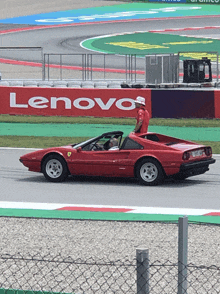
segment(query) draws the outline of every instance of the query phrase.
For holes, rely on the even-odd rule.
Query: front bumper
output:
[[[209,170],[209,166],[210,164],[214,164],[216,160],[212,158],[204,160],[189,163],[185,163],[180,166],[180,170],[178,174],[179,175],[181,175],[185,177],[188,177],[196,175],[202,174]]]

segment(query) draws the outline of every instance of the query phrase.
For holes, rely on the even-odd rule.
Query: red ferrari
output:
[[[162,183],[166,177],[172,177],[178,179],[184,179],[191,176],[202,174],[209,170],[209,165],[215,163],[215,159],[212,158],[212,151],[211,147],[197,144],[192,142],[154,133],[137,134],[131,133],[123,139],[123,132],[119,131],[113,131],[101,135],[83,142],[66,146],[49,148],[29,153],[20,157],[20,161],[31,171],[43,173],[46,179],[52,182],[59,182],[63,181],[70,175],[104,176],[107,177],[126,177],[137,178],[141,184],[148,185],[157,185]],[[112,139],[118,144],[118,148],[110,148],[110,144]]]

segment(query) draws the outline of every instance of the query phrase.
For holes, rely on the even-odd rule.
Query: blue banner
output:
[[[96,22],[111,21],[124,20],[147,19],[159,18],[192,16],[209,15],[220,15],[219,6],[207,5],[191,4],[177,5],[181,2],[186,2],[186,0],[150,0],[148,1],[164,2],[162,3],[134,3],[117,5],[100,7],[92,8],[63,11],[19,17],[7,19],[1,19],[0,23],[26,24],[33,25],[55,25],[64,24],[85,23]],[[173,4],[171,5],[167,5],[167,1]]]

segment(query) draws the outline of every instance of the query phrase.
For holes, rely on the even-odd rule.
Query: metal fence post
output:
[[[188,217],[184,216],[179,218],[179,223],[178,221],[179,227],[179,234],[178,253],[178,294],[187,294],[187,265],[188,245]]]
[[[149,250],[147,249],[137,249],[136,251],[137,269],[137,294],[149,294]]]
[[[44,82],[45,78],[45,54],[43,53],[43,49],[42,47],[41,53],[42,67],[42,79]]]

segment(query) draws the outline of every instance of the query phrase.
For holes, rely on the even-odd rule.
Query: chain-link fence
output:
[[[0,286],[6,294],[9,289],[19,289],[25,291],[32,291],[72,293],[148,293],[152,294],[167,293],[185,293],[192,294],[219,293],[220,289],[219,226],[190,224],[188,228],[188,261],[187,265],[182,264],[182,272],[178,271],[181,267],[178,260],[179,224],[162,223],[90,221],[60,220],[26,219],[0,218],[0,230],[2,238],[0,249]],[[180,287],[179,280],[180,276],[184,278]],[[187,291],[185,288],[184,279],[186,279]]]
[[[18,254],[17,256],[5,255],[0,255],[0,271],[1,269],[0,279],[1,287],[5,289],[21,289],[24,291],[32,291],[74,293],[150,293],[154,294],[165,293],[178,293],[178,264],[174,264],[168,261],[164,263],[157,261],[149,263],[147,280],[144,271],[138,279],[138,272],[143,264],[146,260],[144,260],[138,266],[136,260],[131,261],[127,260],[123,261],[112,261],[102,260],[98,261],[91,258],[87,260],[77,259],[65,258],[59,255],[55,257],[49,255],[45,256],[31,256],[25,258]],[[220,268],[213,266],[200,266],[189,264],[187,267],[188,275],[187,279],[188,285],[188,291],[182,293],[220,293]]]

